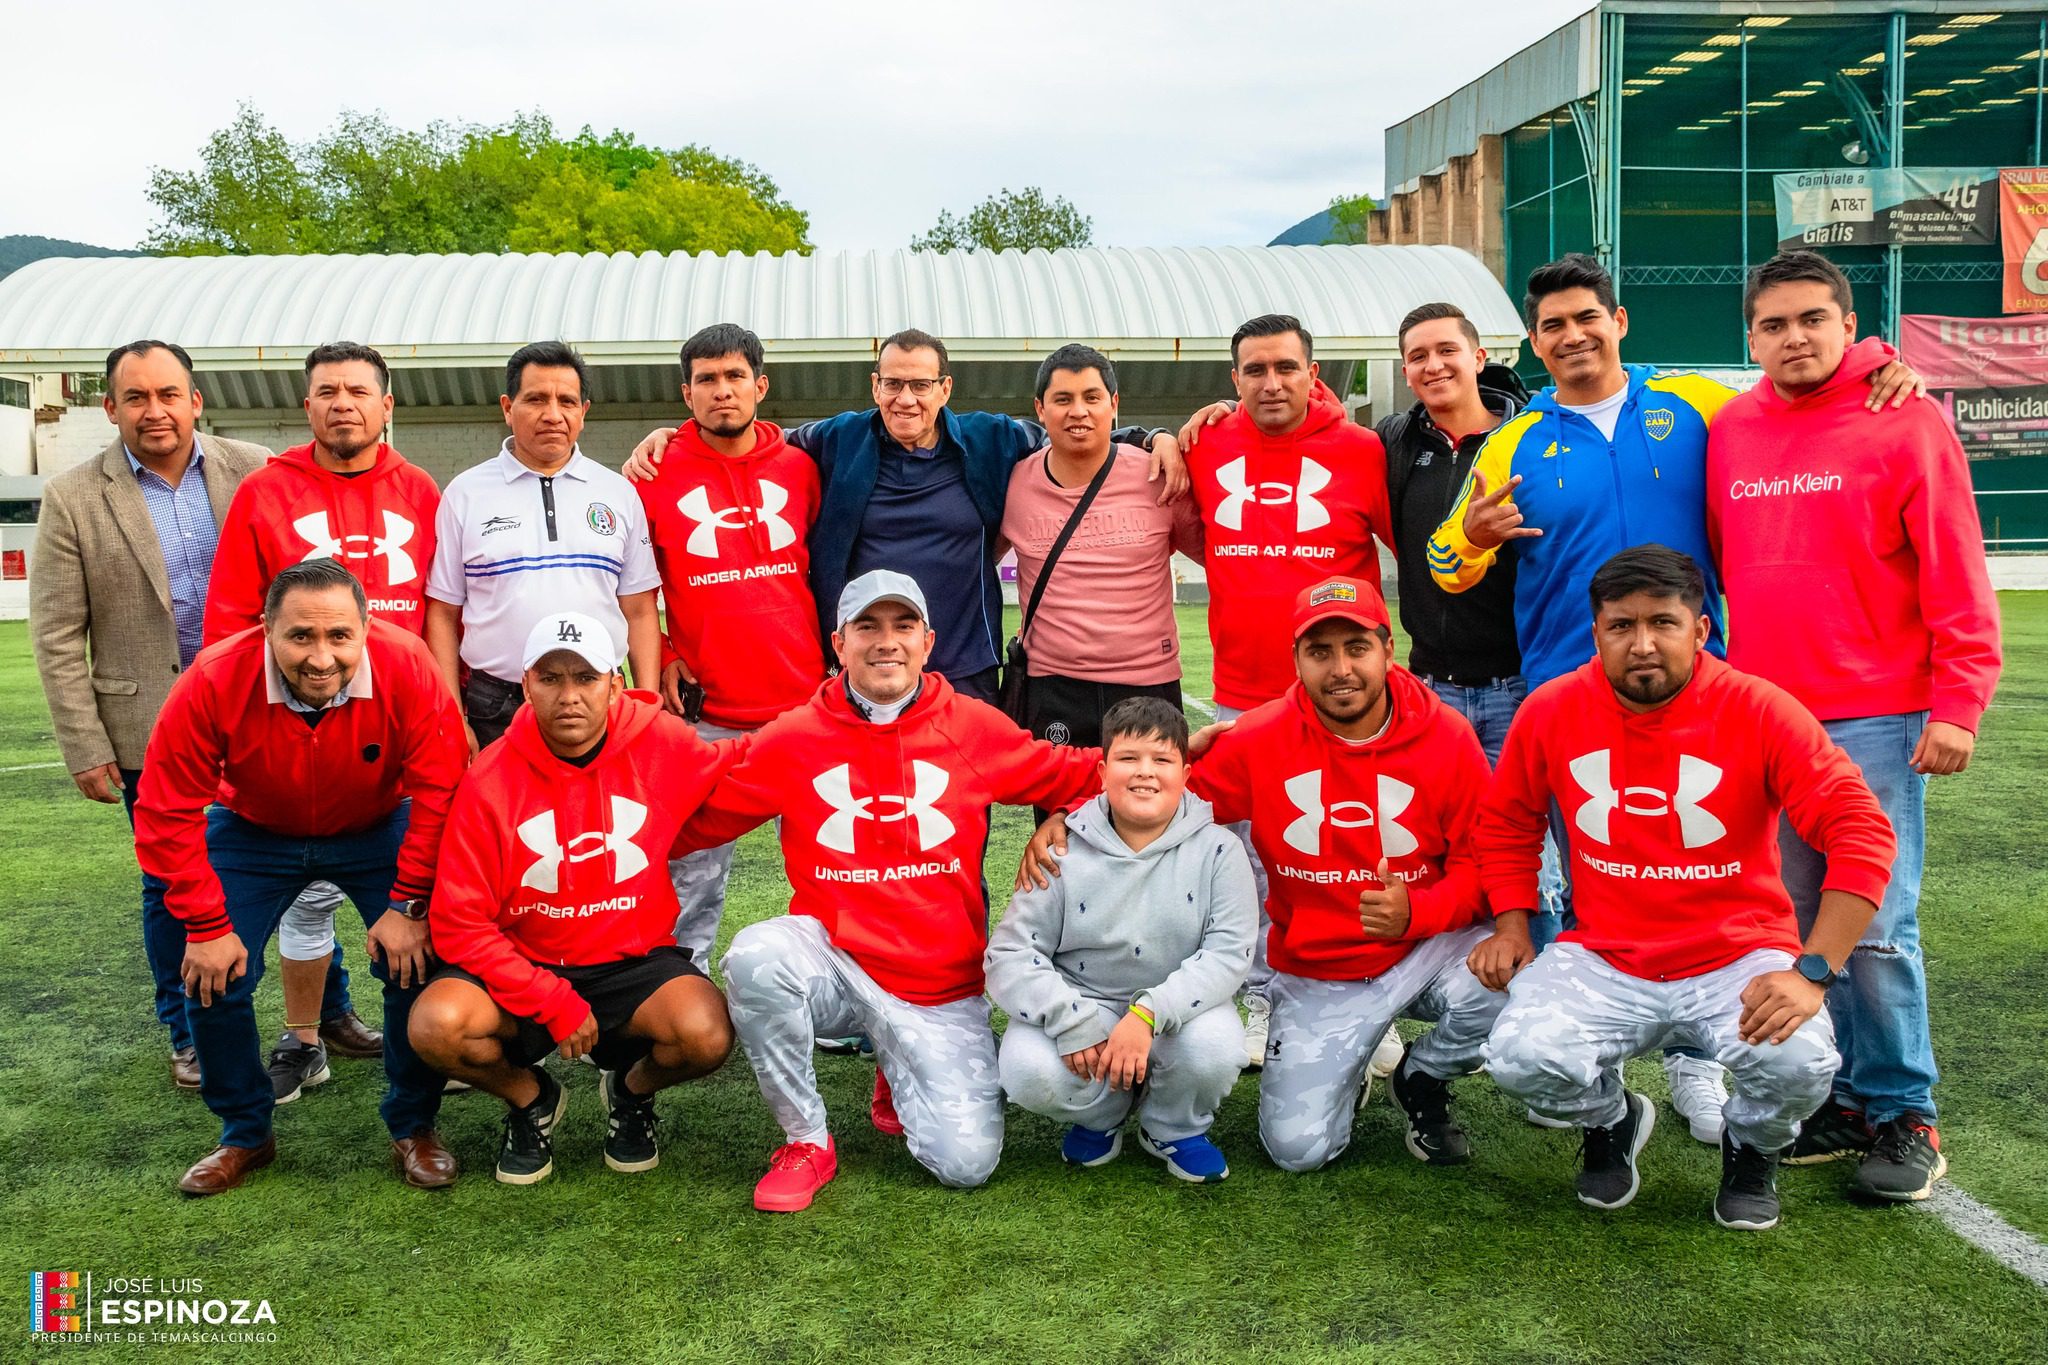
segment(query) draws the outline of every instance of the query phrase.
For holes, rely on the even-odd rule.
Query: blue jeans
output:
[[[1466,686],[1427,675],[1419,675],[1443,702],[1471,722],[1490,766],[1497,765],[1510,725],[1528,691],[1526,680],[1519,675],[1496,680],[1488,686]],[[1539,952],[1553,942],[1562,929],[1560,906],[1564,892],[1557,851],[1559,844],[1553,839],[1545,842],[1540,879],[1541,908],[1530,916],[1530,937]]]
[[[142,874],[142,924],[146,959],[154,982],[156,1015],[170,1033],[172,1050],[181,1051],[194,1045],[186,1013],[186,998],[180,973],[186,940],[182,923],[168,911],[164,898],[167,884],[147,872]],[[351,1009],[340,949],[337,945],[328,971],[321,1016],[323,1021],[339,1017]],[[141,775],[141,770],[122,768],[123,800],[132,831]]]
[[[359,909],[367,926],[386,912],[410,807],[403,802],[386,820],[368,830],[348,835],[297,837],[271,832],[218,805],[208,810],[208,857],[223,889],[227,913],[248,954],[248,970],[206,1006],[191,998],[186,1009],[202,1073],[201,1096],[222,1123],[222,1145],[257,1147],[272,1135],[273,1088],[266,1071],[251,1000],[262,977],[264,953],[285,910],[312,881],[333,881]],[[394,1139],[432,1129],[445,1081],[414,1053],[407,1035],[409,1010],[423,983],[401,990],[393,984],[383,964],[373,961],[370,968],[384,987],[384,1062],[389,1084],[380,1112]]]
[[[1937,1116],[1931,1092],[1938,1077],[1931,1041],[1928,1002],[1917,915],[1925,852],[1925,777],[1913,771],[1909,760],[1930,715],[1921,712],[1823,722],[1828,735],[1856,762],[1893,827],[1899,848],[1883,902],[1826,997],[1843,1060],[1832,1087],[1834,1101],[1862,1113],[1873,1126],[1912,1111],[1931,1121]],[[1816,917],[1827,860],[1799,837],[1788,822],[1781,822],[1780,843],[1784,879],[1804,936]]]

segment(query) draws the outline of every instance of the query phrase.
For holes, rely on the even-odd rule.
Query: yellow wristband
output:
[[[1157,1028],[1156,1020],[1151,1010],[1143,1005],[1134,1002],[1129,1005],[1129,1012],[1140,1019],[1156,1032]]]

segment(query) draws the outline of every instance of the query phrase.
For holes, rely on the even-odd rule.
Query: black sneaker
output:
[[[659,1162],[656,1134],[656,1118],[653,1095],[640,1096],[625,1085],[622,1071],[600,1071],[600,1091],[608,1112],[608,1133],[604,1148],[605,1163],[613,1170],[625,1173],[637,1173],[653,1169]]]
[[[1715,1221],[1724,1228],[1765,1231],[1779,1222],[1780,1204],[1775,1187],[1775,1173],[1779,1160],[1777,1154],[1738,1144],[1724,1130],[1722,1138],[1722,1173],[1720,1186],[1713,1208]]]
[[[1779,1158],[1786,1165],[1818,1164],[1850,1156],[1860,1156],[1870,1149],[1871,1132],[1861,1113],[1841,1105],[1830,1099],[1801,1124],[1798,1136]]]
[[[1469,1160],[1469,1145],[1465,1134],[1450,1116],[1451,1083],[1411,1066],[1406,1050],[1390,1079],[1392,1094],[1408,1116],[1406,1147],[1418,1159],[1432,1165],[1445,1166],[1462,1164]]]
[[[1930,1195],[1933,1184],[1947,1172],[1947,1162],[1941,1151],[1938,1130],[1917,1113],[1908,1113],[1876,1126],[1869,1151],[1860,1164],[1852,1189],[1869,1197],[1898,1201],[1922,1201]]]
[[[267,1068],[273,1088],[275,1105],[290,1103],[300,1098],[304,1088],[326,1082],[331,1078],[326,1049],[319,1043],[308,1044],[300,1041],[295,1034],[287,1029],[270,1055]]]
[[[1609,1210],[1621,1209],[1631,1202],[1639,1189],[1637,1158],[1654,1128],[1655,1108],[1643,1093],[1625,1092],[1625,1114],[1615,1125],[1605,1128],[1589,1127],[1582,1130],[1582,1170],[1576,1181],[1577,1198],[1586,1205]]]
[[[551,1133],[566,1108],[567,1091],[542,1068],[532,1069],[541,1090],[534,1103],[521,1108],[508,1108],[495,1176],[499,1182],[517,1185],[531,1185],[547,1177],[552,1171]]]

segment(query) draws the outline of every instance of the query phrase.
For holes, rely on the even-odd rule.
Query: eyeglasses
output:
[[[898,396],[907,390],[915,396],[921,398],[929,395],[937,386],[943,382],[942,378],[926,378],[904,379],[892,377],[884,377],[877,380],[878,386],[882,394],[889,397]]]

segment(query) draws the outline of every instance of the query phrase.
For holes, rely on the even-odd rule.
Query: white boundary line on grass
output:
[[[1215,720],[1215,711],[1210,703],[1182,692],[1182,709],[1194,714],[1205,724]]]
[[[64,765],[60,762],[46,762],[6,767],[0,767],[0,774],[14,773],[28,771],[58,768]]]
[[[2048,1291],[2048,1248],[2006,1221],[1999,1213],[1977,1201],[1950,1181],[1937,1182],[1923,1207],[1941,1219],[1951,1230],[2000,1263],[2033,1282],[2038,1287]]]

